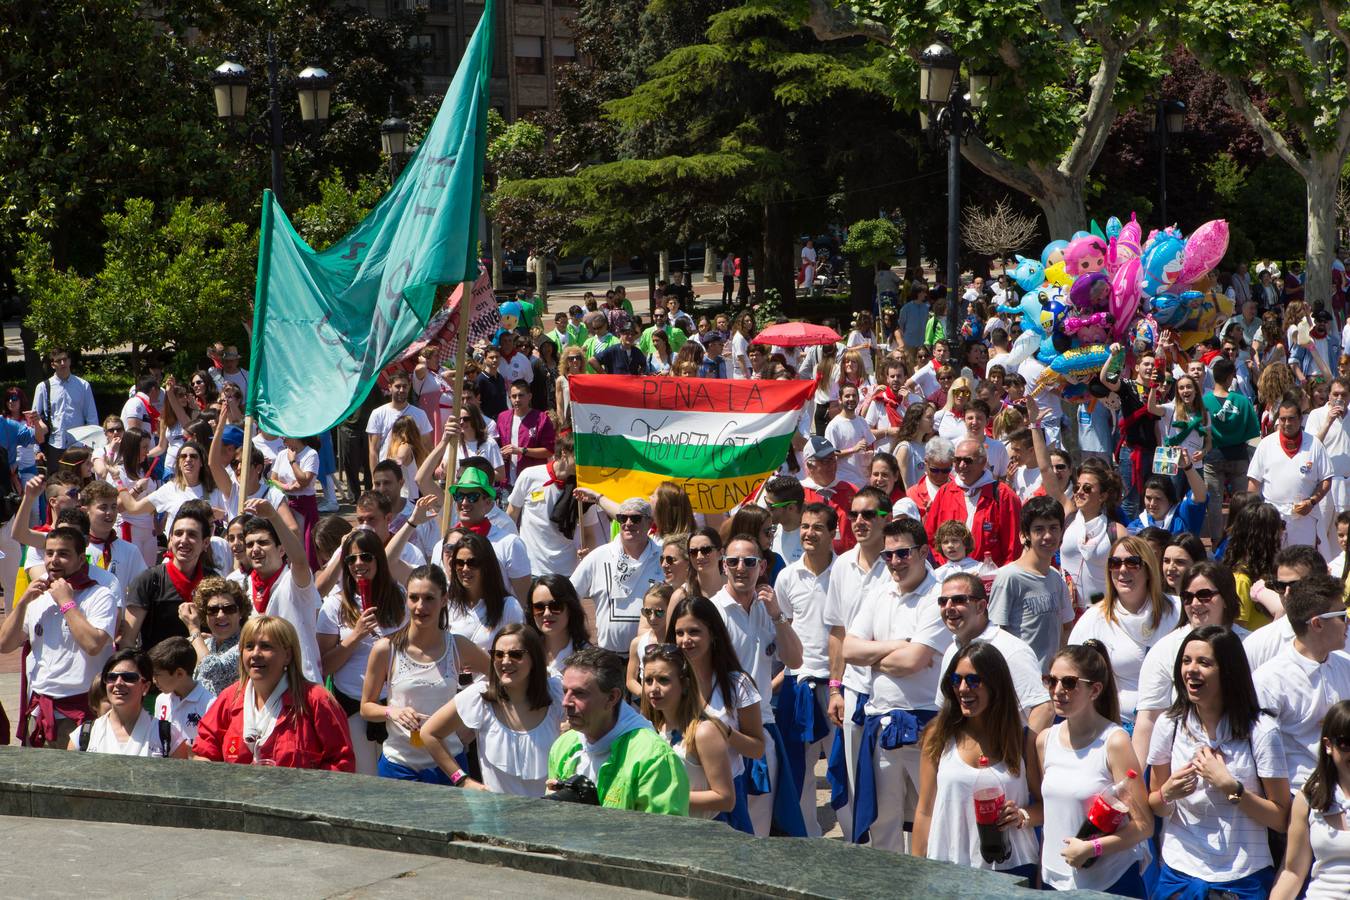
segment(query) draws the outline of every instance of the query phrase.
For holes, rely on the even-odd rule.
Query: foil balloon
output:
[[[1150,316],[1145,316],[1136,320],[1130,330],[1131,340],[1136,350],[1143,349],[1151,349],[1156,345],[1160,329],[1157,322]]]
[[[1044,266],[1038,261],[1034,259],[1029,259],[1020,255],[1016,255],[1017,264],[1015,268],[1005,270],[1005,274],[1012,280],[1024,291],[1033,291],[1040,287],[1045,280]]]
[[[1062,260],[1053,263],[1045,268],[1045,281],[1052,286],[1062,288],[1067,288],[1072,285],[1074,278],[1066,271],[1066,263]]]
[[[1141,296],[1141,261],[1137,258],[1131,258],[1118,268],[1111,281],[1111,292],[1109,308],[1114,318],[1113,337],[1118,340],[1123,339],[1138,309]]]
[[[1203,295],[1199,292],[1189,291],[1179,294],[1162,293],[1151,298],[1149,305],[1152,316],[1162,328],[1171,329],[1180,328],[1190,317],[1191,305]]]
[[[1079,230],[1074,233],[1069,240],[1071,244],[1076,241],[1093,236],[1090,231]]]
[[[1118,238],[1122,231],[1122,224],[1119,218],[1112,216],[1108,218],[1105,229],[1105,234],[1107,238],[1112,239]]]
[[[1143,292],[1144,296],[1153,297],[1166,292],[1175,283],[1184,263],[1185,243],[1172,231],[1158,233],[1149,243],[1142,256]]]
[[[1061,376],[1085,376],[1093,374],[1100,370],[1110,355],[1107,347],[1100,343],[1071,349],[1058,355],[1050,364],[1050,368]]]
[[[1105,268],[1107,245],[1104,239],[1090,235],[1071,241],[1064,253],[1065,270],[1074,279],[1086,274],[1099,272]]]
[[[1064,257],[1064,251],[1068,246],[1068,241],[1062,240],[1055,240],[1046,245],[1041,255],[1041,262],[1042,266],[1047,268],[1055,263],[1062,262]]]
[[[1077,309],[1088,312],[1109,309],[1110,283],[1104,274],[1097,272],[1090,272],[1074,280],[1069,292],[1070,304]]]
[[[1141,228],[1133,213],[1130,222],[1119,229],[1119,233],[1112,237],[1108,245],[1107,262],[1107,270],[1113,275],[1126,261],[1139,258],[1142,252],[1141,235]]]
[[[1216,267],[1226,253],[1229,237],[1229,230],[1226,220],[1219,219],[1208,221],[1195,229],[1185,243],[1185,257],[1184,264],[1177,278],[1179,284],[1189,284]]]

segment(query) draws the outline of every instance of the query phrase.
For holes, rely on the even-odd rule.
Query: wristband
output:
[[[449,779],[451,786],[460,787],[468,778],[467,774],[462,768],[450,776]]]
[[[841,680],[831,679],[828,682],[828,686],[831,690],[836,689],[842,689],[843,683]]]
[[[1095,859],[1102,855],[1102,846],[1099,838],[1093,838],[1091,842],[1093,847],[1093,853]]]
[[[62,615],[66,614],[70,610],[77,606],[77,602],[73,600],[58,607],[58,612]]]

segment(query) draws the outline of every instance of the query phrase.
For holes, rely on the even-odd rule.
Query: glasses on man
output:
[[[1310,624],[1314,620],[1332,620],[1338,618],[1345,619],[1350,610],[1343,608],[1339,610],[1335,610],[1313,616],[1308,620]]]
[[[640,524],[646,517],[642,514],[627,514],[619,513],[614,518],[621,524]]]
[[[761,562],[761,558],[756,556],[747,556],[745,557],[724,557],[724,563],[730,568],[753,568],[758,566]]]
[[[453,494],[456,503],[465,504],[473,504],[478,502],[486,496],[483,492],[475,491],[460,491]]]
[[[886,549],[882,550],[880,554],[885,562],[890,563],[899,560],[901,561],[906,560],[919,548],[915,547],[901,547],[903,548]]]
[[[848,516],[850,520],[865,519],[870,521],[885,517],[889,515],[889,510],[877,509],[866,509],[862,510],[850,510]]]

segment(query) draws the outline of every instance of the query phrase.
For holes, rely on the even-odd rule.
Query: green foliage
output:
[[[784,314],[781,294],[777,289],[769,288],[763,292],[758,302],[753,305],[753,311],[756,333],[773,324]]]
[[[112,349],[128,343],[145,348],[202,351],[212,341],[237,334],[249,304],[257,248],[245,224],[229,222],[223,204],[182,201],[172,208],[166,220],[157,218],[154,202],[135,197],[127,202],[123,211],[106,213],[101,224],[108,235],[103,246],[104,266],[91,278],[53,265],[50,245],[34,234],[27,237],[16,277],[32,305],[26,324],[41,336],[40,347],[60,345],[82,350]]]
[[[877,219],[859,220],[848,228],[848,237],[841,249],[844,254],[854,257],[871,267],[880,261],[895,266],[897,249],[901,244],[903,239],[899,230],[894,223],[887,219]]]

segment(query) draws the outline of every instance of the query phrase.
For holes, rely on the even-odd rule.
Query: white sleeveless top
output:
[[[163,749],[156,720],[143,709],[126,743],[119,741],[113,731],[109,719],[114,714],[110,712],[98,718],[92,725],[87,751],[137,757],[164,757]],[[185,741],[186,737],[178,725],[171,723],[170,754]]]
[[[1094,797],[1113,783],[1106,752],[1107,741],[1120,727],[1111,723],[1085,748],[1075,750],[1062,744],[1063,723],[1052,725],[1047,734],[1042,783],[1042,796],[1044,808],[1043,844],[1041,866],[1045,884],[1057,890],[1085,890],[1104,891],[1121,878],[1143,853],[1143,844],[1136,844],[1131,850],[1104,855],[1090,868],[1072,868],[1061,855],[1064,839],[1075,837],[1085,821],[1087,811]]]
[[[975,821],[973,798],[978,770],[965,762],[956,749],[956,742],[948,743],[940,759],[927,848],[928,858],[984,869],[1008,870],[1036,862],[1040,853],[1033,828],[1006,830],[1012,850],[1010,857],[997,865],[984,862],[980,852],[980,840]],[[1024,769],[1017,777],[1011,774],[1003,762],[986,767],[998,779],[1006,798],[1024,808],[1029,802],[1029,792]]]
[[[1068,522],[1064,530],[1060,553],[1062,572],[1073,580],[1077,589],[1079,609],[1091,606],[1093,595],[1098,594],[1104,596],[1107,582],[1107,558],[1110,554],[1111,538],[1110,522],[1104,514],[1086,523],[1080,511]]]
[[[562,707],[562,689],[560,680],[549,678],[549,691],[552,702],[540,722],[528,731],[522,732],[513,729],[500,719],[495,706],[484,698],[483,693],[487,686],[484,682],[474,683],[456,697],[457,710],[465,726],[476,731],[484,785],[491,791],[529,797],[543,797],[546,791],[549,751],[561,732],[561,726],[565,716]]]
[[[1350,896],[1350,829],[1336,830],[1328,823],[1320,812],[1310,809],[1308,819],[1310,841],[1314,859],[1311,871],[1311,879],[1305,896],[1310,900],[1338,900]],[[1345,794],[1338,785],[1336,789],[1335,801],[1330,811],[1334,813],[1338,809],[1344,812],[1350,807]],[[1350,812],[1345,818],[1350,819]]]
[[[687,754],[687,746],[683,739],[676,742],[671,743],[672,734],[667,727],[661,731],[661,737],[671,744],[674,754],[683,761],[688,778],[690,792],[709,790],[710,784],[702,766],[697,762],[690,760]],[[700,814],[690,810],[689,817],[712,818],[712,814],[704,813]]]
[[[444,634],[445,648],[439,659],[429,663],[418,662],[399,649],[394,652],[388,684],[388,705],[412,708],[422,714],[430,716],[455,697],[459,690],[458,676],[460,664],[454,635],[448,632]],[[425,748],[412,746],[410,731],[395,721],[387,721],[388,736],[383,745],[383,756],[394,763],[416,770],[432,768],[437,765]],[[463,747],[457,735],[451,734],[441,742],[452,756],[462,752]]]
[[[730,730],[739,731],[739,710],[759,703],[761,699],[759,692],[753,681],[743,672],[732,672],[732,679],[737,696],[734,705],[728,705],[719,686],[714,682],[704,712],[708,717],[721,722]],[[730,775],[734,778],[744,771],[744,757],[732,751]]]

